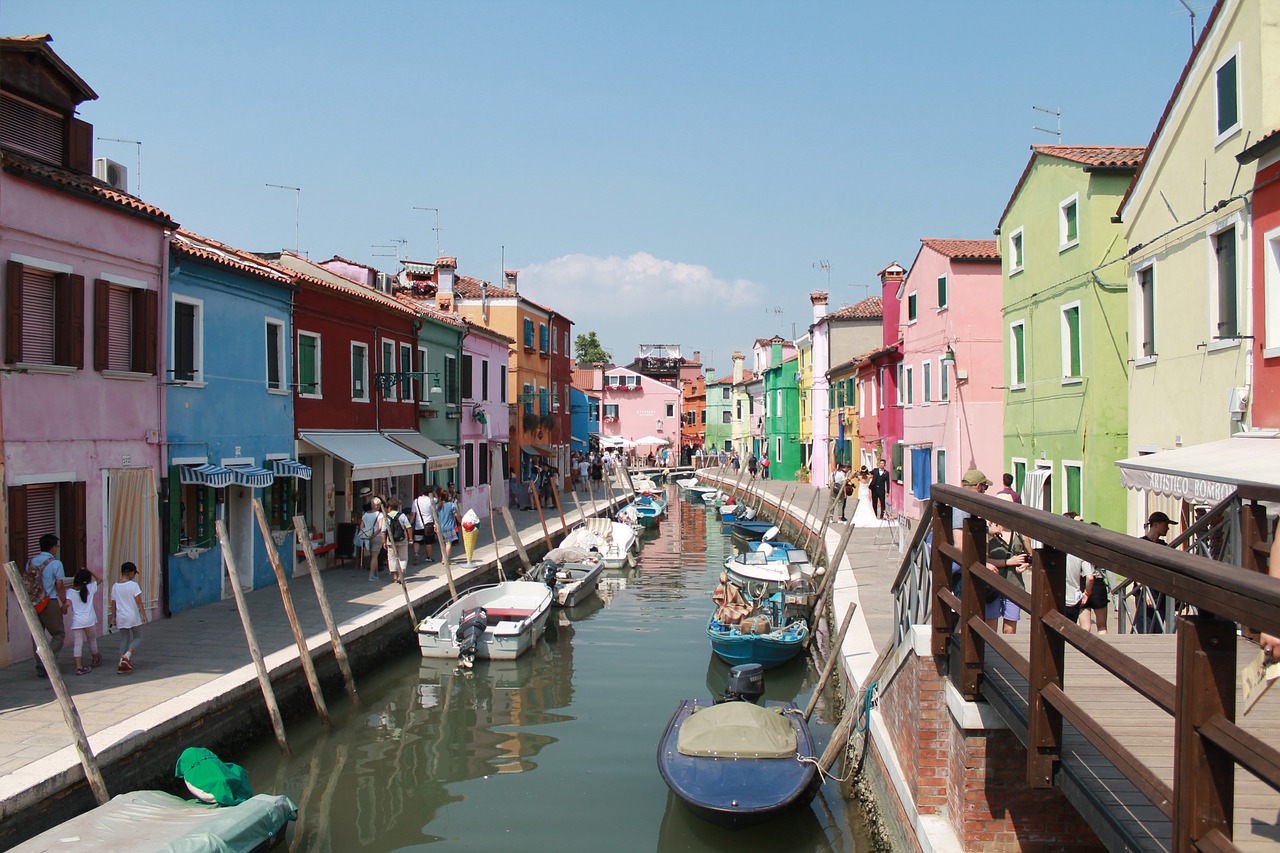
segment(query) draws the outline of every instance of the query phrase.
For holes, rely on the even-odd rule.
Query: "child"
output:
[[[96,633],[97,616],[93,600],[99,585],[100,578],[89,570],[83,568],[75,574],[72,593],[68,597],[71,605],[73,640],[73,653],[76,669],[76,675],[86,675],[101,663],[101,656],[98,651]],[[86,638],[91,652],[91,663],[89,667],[82,666],[82,649]]]
[[[122,564],[120,572],[122,580],[113,586],[111,592],[110,613],[111,621],[121,633],[121,656],[117,672],[123,675],[133,670],[131,658],[134,651],[141,641],[141,626],[145,619],[141,590],[136,581],[137,567],[133,562],[129,561]]]

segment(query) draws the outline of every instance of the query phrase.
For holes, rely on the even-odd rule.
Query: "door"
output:
[[[253,588],[255,542],[258,535],[257,523],[252,503],[254,490],[233,484],[225,489],[224,519],[230,539],[231,553],[242,589],[249,590]],[[229,597],[231,593],[224,580],[224,597]],[[225,580],[227,575],[224,569],[223,576]]]

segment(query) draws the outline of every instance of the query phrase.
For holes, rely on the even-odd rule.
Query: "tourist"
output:
[[[586,483],[590,475],[590,464],[585,456],[579,458],[577,465],[578,475],[575,484],[575,491],[578,491],[580,486]]]
[[[760,463],[761,473],[761,478],[764,480],[769,480],[770,460],[766,452],[763,456]]]
[[[1137,614],[1137,623],[1140,633],[1167,633],[1169,627],[1164,624],[1165,614],[1166,594],[1143,584],[1134,584],[1134,591]],[[1161,545],[1168,545],[1164,538],[1173,520],[1162,511],[1151,512],[1145,525],[1143,538],[1150,542]]]
[[[1023,575],[1030,567],[1029,552],[1019,533],[992,522],[989,525],[989,536],[987,546],[987,566],[1000,574],[1002,578],[1025,590],[1026,586]],[[989,592],[984,607],[984,619],[993,630],[997,628],[997,621],[1002,620],[1001,633],[1014,635],[1022,612],[1018,604],[993,589]],[[1013,502],[1010,496],[998,494],[994,497]]]
[[[424,554],[423,563],[433,562],[432,546],[436,540],[435,527],[435,503],[430,487],[424,484],[420,495],[413,501],[412,512],[415,531],[415,560],[419,554]],[[513,476],[515,471],[510,471]]]
[[[448,566],[453,545],[459,541],[459,534],[460,518],[457,503],[448,495],[444,495],[437,513],[437,530],[442,550],[444,563]]]
[[[877,518],[883,519],[885,514],[887,492],[889,487],[890,477],[884,458],[880,458],[876,470],[872,472],[869,487],[872,503],[872,508]]]
[[[1084,602],[1078,622],[1085,630],[1091,630],[1091,626],[1096,623],[1098,635],[1106,635],[1108,622],[1107,610],[1109,601],[1109,587],[1106,570],[1095,565],[1091,565],[1092,572],[1083,581],[1083,591]],[[1091,522],[1091,526],[1100,527],[1097,522]]]
[[[737,452],[733,451],[730,455],[730,464],[733,470],[737,473],[740,469],[740,460]]]
[[[389,571],[392,582],[402,582],[408,566],[409,546],[411,523],[408,517],[402,511],[400,501],[392,496],[388,503],[388,510],[386,517],[387,536],[385,538]]]
[[[971,468],[962,476],[961,487],[967,490],[984,493],[990,485],[990,481],[981,471],[975,468]],[[964,522],[970,517],[969,513],[953,506],[951,524],[953,532],[953,545],[958,548],[962,548]],[[958,563],[951,561],[952,592],[959,598],[963,584],[963,573]],[[884,471],[884,460],[880,459],[878,471]],[[873,506],[875,502],[875,493],[872,492]],[[873,474],[872,487],[876,483]]]
[[[379,561],[385,545],[385,534],[386,530],[381,499],[377,497],[373,497],[370,502],[365,505],[366,509],[362,517],[360,531],[360,536],[367,544],[368,552],[368,578],[370,582],[377,580],[379,575]]]
[[[141,589],[136,581],[137,567],[133,562],[127,561],[122,564],[120,571],[121,580],[111,587],[109,618],[112,626],[121,633],[120,658],[117,669],[118,674],[126,674],[133,671],[132,656],[141,641],[141,627],[145,619],[145,608],[143,602]]]
[[[847,522],[846,515],[846,507],[847,495],[845,486],[848,476],[845,466],[838,464],[832,478],[831,495],[833,503],[833,517],[838,511],[838,520],[843,523]]]
[[[998,497],[1002,495],[1009,495],[1011,500],[1016,503],[1021,504],[1022,500],[1020,495],[1013,487],[1014,478],[1012,474],[1005,472],[1002,476],[1003,488],[994,495]]]
[[[1269,664],[1280,661],[1280,636],[1262,632],[1259,637],[1260,648]],[[1272,543],[1269,556],[1268,573],[1270,577],[1280,580],[1280,534],[1280,527],[1272,531]]]
[[[82,568],[75,575],[72,593],[69,597],[72,616],[73,648],[76,675],[86,675],[101,664],[102,659],[98,649],[97,638],[97,614],[94,600],[101,578],[86,568]],[[85,667],[82,663],[82,651],[86,640],[91,654],[90,665]]]
[[[1082,610],[1086,602],[1084,591],[1084,578],[1093,576],[1093,567],[1089,562],[1076,555],[1068,553],[1066,557],[1066,571],[1064,613],[1071,621],[1081,624]],[[1079,514],[1073,510],[1062,513],[1064,517],[1074,520],[1080,520]]]
[[[748,456],[747,463],[747,468],[749,475],[749,479],[753,479],[756,477],[759,463],[754,453],[753,453]]]
[[[52,533],[42,535],[39,541],[40,551],[28,560],[23,571],[24,588],[37,614],[42,627],[49,635],[49,644],[55,661],[65,642],[65,629],[64,616],[69,606],[66,594],[66,578],[62,563],[58,557],[60,546],[58,537]],[[47,677],[43,663],[36,654],[36,672],[39,677]],[[33,639],[33,652],[36,645]]]

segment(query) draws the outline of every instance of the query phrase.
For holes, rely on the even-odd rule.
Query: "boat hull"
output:
[[[482,606],[490,613],[489,623],[477,639],[475,657],[482,659],[505,660],[514,659],[527,652],[543,633],[553,598],[551,589],[542,583],[527,581],[509,581],[469,591],[431,617],[421,621],[417,628],[420,651],[424,657],[447,658],[458,657],[461,645],[455,634],[463,612]]]
[[[764,822],[792,808],[807,804],[820,786],[815,763],[798,761],[799,757],[814,758],[814,745],[807,726],[793,703],[767,702],[765,707],[782,707],[792,711],[785,716],[795,731],[797,746],[795,755],[787,758],[745,758],[685,756],[677,750],[680,728],[697,709],[709,707],[712,703],[705,700],[683,699],[677,707],[660,740],[657,757],[660,772],[669,788],[700,818],[731,829],[737,829]]]
[[[605,568],[603,561],[592,564],[571,564],[561,567],[561,571],[570,573],[570,580],[557,583],[553,591],[552,606],[568,608],[573,607],[595,594],[597,590],[600,576]]]
[[[765,634],[743,634],[738,629],[718,623],[713,616],[708,625],[707,632],[713,652],[731,666],[754,663],[768,669],[788,663],[803,652],[809,629],[802,623],[783,627]]]
[[[732,534],[747,541],[756,541],[761,540],[764,534],[774,526],[770,522],[751,521],[734,521],[731,526]]]

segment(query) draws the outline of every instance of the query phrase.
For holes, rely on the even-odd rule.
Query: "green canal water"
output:
[[[700,821],[669,793],[656,768],[656,744],[679,699],[722,692],[728,667],[712,655],[705,633],[710,591],[732,544],[713,510],[681,502],[674,494],[669,514],[656,531],[648,531],[637,569],[605,573],[599,596],[570,611],[552,611],[545,638],[516,662],[477,661],[474,671],[461,672],[449,661],[405,657],[357,680],[363,707],[335,706],[334,728],[291,727],[292,758],[283,762],[272,740],[236,759],[248,769],[256,790],[288,794],[299,806],[299,818],[287,836],[290,851],[407,851],[457,849],[484,851],[851,851],[871,849],[861,813],[841,796],[839,783],[828,779],[810,807],[796,810],[762,826],[734,832]],[[807,702],[819,675],[811,662],[799,660],[766,673],[766,698]],[[819,748],[826,747],[834,722],[824,717],[825,701],[811,721]]]

